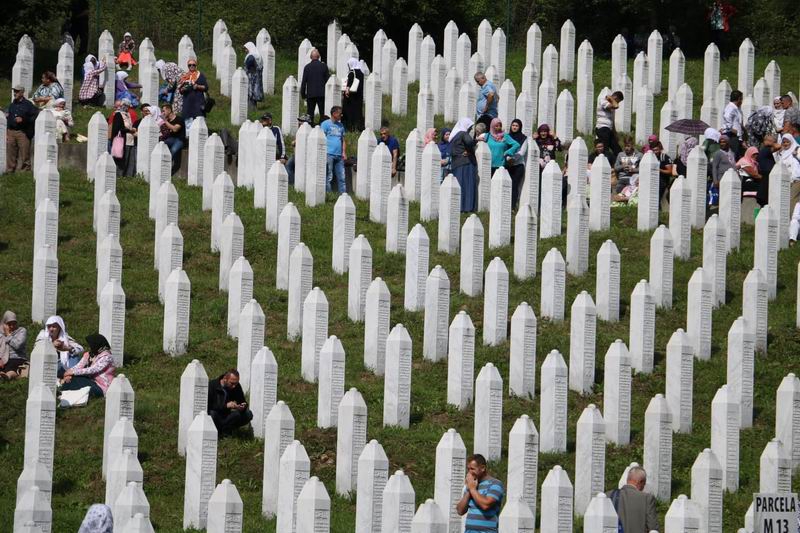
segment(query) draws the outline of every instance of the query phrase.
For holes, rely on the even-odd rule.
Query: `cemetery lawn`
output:
[[[135,425],[152,523],[158,532],[182,531],[184,460],[176,451],[180,376],[189,360],[199,359],[213,378],[236,363],[237,343],[226,336],[227,295],[217,290],[218,256],[210,252],[210,212],[201,211],[201,189],[175,179],[180,198],[179,226],[184,236],[184,267],[192,283],[190,343],[188,355],[173,360],[161,352],[163,311],[157,296],[157,274],[153,269],[153,223],[148,217],[148,186],[140,179],[120,179],[116,189],[122,208],[123,287],[127,296],[125,372],[136,392]],[[373,248],[373,275],[384,278],[392,295],[391,324],[403,323],[414,341],[410,430],[382,427],[383,380],[363,368],[363,325],[347,319],[347,280],[330,269],[334,195],[322,206],[309,210],[300,194],[289,192],[303,219],[301,238],[314,256],[314,285],[323,288],[330,304],[329,334],[340,337],[347,355],[346,388],[357,387],[369,407],[368,438],[380,441],[390,459],[390,473],[401,468],[410,476],[418,504],[433,496],[436,442],[449,427],[455,428],[472,451],[473,409],[460,412],[446,405],[447,362],[431,363],[421,359],[424,313],[403,310],[404,256],[385,253],[385,227],[368,221],[368,203],[357,201],[356,233],[365,234]],[[253,192],[236,188],[235,207],[245,227],[245,254],[254,269],[254,296],[267,314],[266,341],[279,363],[278,398],[287,401],[296,421],[296,437],[304,444],[312,462],[312,475],[320,476],[332,498],[331,531],[353,532],[356,502],[335,495],[336,429],[316,429],[317,387],[300,379],[300,342],[286,341],[287,292],[275,290],[276,236],[264,232],[264,211],[253,209]],[[745,512],[759,486],[759,456],[774,434],[776,389],[787,372],[797,372],[800,337],[795,325],[798,247],[779,253],[777,298],[769,306],[769,354],[756,356],[753,427],[741,432],[739,492],[724,495],[724,532],[742,527]],[[616,323],[597,322],[597,365],[594,393],[583,397],[569,392],[568,454],[539,454],[538,487],[551,467],[560,463],[575,480],[575,424],[584,407],[593,402],[603,408],[603,358],[614,339],[628,340],[630,294],[638,280],[649,278],[649,233],[636,232],[636,208],[612,208],[612,230],[590,234],[590,270],[582,277],[567,276],[566,309],[582,289],[595,295],[595,256],[604,240],[613,239],[621,253],[621,321]],[[70,334],[81,342],[99,326],[95,300],[95,236],[92,230],[92,186],[81,171],[61,169],[58,313],[64,316]],[[102,476],[103,402],[94,400],[84,409],[58,410],[53,488],[54,532],[76,531],[89,505],[105,499]],[[726,305],[713,312],[712,359],[694,362],[694,425],[692,435],[674,435],[672,497],[690,493],[690,469],[698,453],[710,445],[710,404],[716,390],[726,382],[727,331],[742,311],[742,284],[753,263],[753,229],[743,225],[741,247],[728,256]],[[33,252],[34,184],[30,173],[0,176],[0,306],[16,311],[29,331],[29,351],[39,327],[29,325]],[[627,463],[643,461],[644,412],[652,396],[665,391],[665,347],[675,329],[686,327],[686,287],[692,272],[702,264],[702,232],[693,230],[691,260],[674,262],[674,307],[656,312],[655,372],[634,376],[630,446],[607,446],[606,488],[614,487]],[[219,442],[217,480],[232,479],[244,499],[245,531],[274,531],[276,521],[261,518],[263,443],[244,433]],[[0,507],[0,523],[12,524],[16,479],[22,470],[27,380],[0,384],[5,415],[0,420],[0,495],[7,504]],[[437,252],[437,223],[424,223],[431,242],[430,269],[439,263],[449,275],[451,286],[450,317],[465,309],[476,327],[475,373],[488,361],[498,366],[507,393],[509,343],[495,348],[483,347],[483,297],[472,298],[459,294],[459,258]],[[569,320],[555,324],[539,318],[537,341],[537,395],[540,365],[549,350],[558,349],[569,364]],[[529,414],[538,427],[539,396],[533,400],[505,398],[503,409],[503,460],[489,465],[496,476],[506,480],[507,435],[518,415]],[[520,281],[510,276],[509,318],[522,300],[530,303],[539,316],[540,278]],[[279,122],[281,81],[296,68],[289,53],[280,54],[275,84],[278,96],[270,97],[251,118],[269,108]],[[414,122],[416,85],[410,91],[408,117],[389,117],[389,99],[384,98],[384,113],[402,144]],[[702,61],[687,61],[687,80],[695,91],[695,116],[699,115],[699,96],[702,92]],[[221,127],[230,119],[227,99],[220,97],[209,121],[211,130]],[[784,88],[797,82],[799,59],[776,58],[784,71]],[[538,264],[551,247],[566,250],[566,215],[563,236],[538,242]],[[485,252],[484,267],[497,255],[513,271],[513,245]],[[507,69],[518,88],[524,53],[510,52]],[[595,89],[608,82],[609,62],[596,60]],[[722,64],[721,77],[736,80],[736,58]],[[91,111],[77,108],[77,131],[84,134]],[[419,204],[411,204],[409,231],[419,219]],[[762,72],[768,59],[757,56],[755,72]],[[0,92],[8,95],[9,80],[0,80]],[[669,504],[658,505],[661,523]],[[488,237],[488,213],[480,214]],[[201,56],[201,65],[211,65],[207,56]]]

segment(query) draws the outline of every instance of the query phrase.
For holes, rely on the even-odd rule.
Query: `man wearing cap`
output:
[[[10,310],[5,312],[2,318],[2,328],[0,331],[0,379],[13,379],[19,376],[21,368],[28,364],[26,356],[27,330],[23,327],[19,327],[16,314]]]
[[[286,168],[288,176],[288,184],[294,187],[294,182],[295,158],[294,153],[288,160],[286,164]],[[304,123],[311,124],[311,118],[308,114],[304,114],[298,117],[298,129]],[[295,140],[292,140],[292,147],[295,148]]]
[[[6,112],[7,116],[7,133],[6,146],[7,172],[16,172],[19,163],[20,171],[31,170],[30,153],[31,140],[34,134],[35,119],[38,114],[38,110],[32,102],[25,98],[25,90],[22,85],[13,86],[13,99]]]
[[[261,116],[260,121],[262,127],[270,129],[275,137],[276,141],[276,159],[285,165],[287,161],[285,152],[283,136],[281,129],[277,126],[273,124],[273,118],[271,113],[267,112]]]
[[[313,120],[317,108],[321,118],[324,114],[325,85],[329,77],[328,68],[320,59],[320,52],[315,48],[310,51],[310,62],[306,64],[303,70],[300,86],[300,96],[307,101],[307,113],[310,118],[311,125],[313,125]]]

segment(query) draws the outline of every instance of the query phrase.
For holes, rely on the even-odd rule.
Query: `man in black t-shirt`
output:
[[[172,167],[171,172],[173,176],[179,170],[181,163],[181,152],[185,144],[185,123],[182,117],[174,113],[170,104],[164,104],[161,108],[163,123],[161,127],[162,140],[169,147],[172,158]]]

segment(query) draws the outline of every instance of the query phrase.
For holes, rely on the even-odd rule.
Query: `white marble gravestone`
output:
[[[250,372],[250,407],[253,413],[252,426],[254,435],[258,438],[265,438],[265,429],[267,416],[277,401],[278,366],[273,353],[268,347],[262,346],[257,352],[251,363]]]
[[[301,373],[303,379],[309,382],[316,382],[318,374],[319,362],[319,351],[328,336],[328,327],[329,305],[324,292],[318,287],[314,287],[307,295],[303,303],[302,326],[302,340]]]
[[[305,197],[306,205],[312,207],[325,203],[327,151],[326,137],[321,128],[317,125],[309,134],[306,147]],[[332,187],[336,184],[331,184]]]
[[[537,122],[551,124],[555,124],[556,116],[556,86],[551,78],[545,77],[543,73],[541,85],[539,85],[537,99]]]
[[[790,212],[790,183],[791,181],[789,168],[783,164],[776,164],[773,168],[769,175],[769,204],[771,208],[777,216],[778,220],[778,245],[779,249],[783,249],[787,247],[789,238],[788,228],[792,215]]]
[[[409,76],[407,63],[402,57],[395,61],[392,74],[392,88],[391,93],[392,97],[391,104],[391,113],[398,116],[404,116],[407,114],[408,102],[408,82]]]
[[[766,279],[760,269],[754,268],[747,275],[743,284],[742,305],[742,314],[749,329],[755,336],[755,343],[754,348],[756,352],[766,353],[767,349],[768,298],[767,284]]]
[[[407,429],[409,426],[411,393],[412,343],[410,336],[402,324],[396,324],[387,337],[383,405],[383,426],[397,426]]]
[[[360,322],[364,320],[365,304],[365,298],[368,287],[372,279],[372,249],[367,239],[363,234],[359,234],[354,240],[350,250],[348,288],[348,318],[353,321]]]
[[[207,408],[208,392],[208,376],[201,362],[194,358],[187,366],[181,376],[180,385],[180,402],[178,432],[178,451],[181,456],[185,456],[188,438],[188,429],[198,414],[205,412]]]
[[[697,457],[691,469],[691,500],[698,508],[700,530],[712,533],[722,533],[723,507],[722,469],[716,454],[710,449],[706,447]]]
[[[749,38],[745,38],[739,47],[738,62],[738,75],[737,88],[747,96],[752,95],[753,90],[754,78],[755,48],[753,43]]]
[[[672,418],[672,428],[675,433],[692,433],[693,409],[693,390],[694,386],[693,375],[694,356],[693,349],[690,339],[683,329],[679,328],[672,334],[666,348],[666,389],[665,396]]]
[[[22,471],[17,480],[16,491],[16,506],[28,490],[33,487],[38,487],[45,499],[51,502],[52,494],[52,475],[45,464],[37,460],[33,460],[25,463]]]
[[[238,491],[233,483],[228,479],[224,479],[215,489],[208,501],[208,515],[206,532],[211,533],[241,533],[243,522],[243,512],[244,506]]]
[[[51,533],[52,529],[52,511],[49,497],[37,486],[32,486],[21,497],[14,510],[14,522],[13,531],[16,533]]]
[[[481,294],[483,290],[484,231],[483,225],[477,215],[471,214],[464,223],[461,230],[461,240],[460,247],[461,251],[460,264],[460,292],[473,297]]]
[[[241,125],[247,120],[248,104],[248,77],[246,72],[240,66],[231,74],[230,99],[230,120],[232,125],[237,126]]]
[[[98,215],[96,221],[97,230],[96,235],[96,264],[99,264],[101,247],[102,243],[108,235],[112,234],[116,235],[120,235],[121,213],[121,208],[115,192],[109,190],[105,192],[98,204]]]
[[[447,510],[447,532],[459,532],[462,524],[462,518],[457,514],[456,505],[461,498],[464,486],[463,482],[466,472],[466,447],[459,433],[454,429],[450,428],[444,434],[439,441],[436,448],[434,492],[434,499],[441,509]]]
[[[282,154],[276,154],[277,148],[277,139],[271,129],[265,128],[261,128],[257,133],[256,137],[252,140],[253,144],[252,163],[253,164],[252,173],[254,194],[253,204],[255,208],[266,208],[268,200],[268,189],[270,185],[270,174],[273,166],[276,166],[276,157]]]
[[[394,186],[389,194],[386,209],[386,253],[405,254],[408,243],[408,199],[405,188],[401,182]]]
[[[212,213],[211,236],[211,251],[215,252],[221,249],[221,227],[228,215],[234,211],[234,184],[227,172],[224,171],[215,178],[212,195]]]
[[[365,295],[364,330],[364,366],[372,371],[377,375],[384,375],[385,361],[386,340],[389,333],[390,323],[390,294],[385,282],[379,277],[370,283]]]
[[[101,293],[98,331],[109,340],[115,366],[119,368],[123,366],[124,361],[126,298],[124,291],[119,280],[115,279],[109,279]]]
[[[776,297],[777,283],[777,257],[779,245],[779,226],[778,215],[774,207],[768,205],[761,208],[756,218],[753,261],[753,266],[758,269],[764,274],[767,283],[768,299],[772,300]]]
[[[568,217],[567,226],[567,270],[571,275],[581,276],[588,270],[589,262],[589,210],[584,196],[579,193],[570,194],[567,203],[567,213]]]
[[[243,302],[238,322],[238,331],[237,368],[240,373],[240,385],[245,393],[250,390],[252,361],[264,344],[266,325],[266,317],[260,305],[256,300],[252,299]]]
[[[583,40],[578,48],[577,67],[577,75],[576,98],[577,102],[576,119],[576,126],[577,130],[585,134],[590,134],[593,128],[594,118],[593,93],[594,89],[593,76],[593,62],[594,52],[591,43],[587,40]],[[612,82],[625,75],[625,71],[619,71],[619,65],[616,65],[618,72],[612,78]],[[612,62],[614,50],[612,43]],[[631,106],[626,106],[628,110]]]
[[[439,189],[438,217],[439,215],[437,247],[438,251],[450,254],[454,254],[459,252],[460,237],[460,222],[461,212],[460,208],[461,202],[461,188],[457,180],[452,174],[448,174],[444,179]]]
[[[46,318],[56,314],[58,281],[58,260],[55,247],[45,244],[34,252],[31,312],[31,320],[36,323],[44,323]]]
[[[691,252],[691,231],[692,191],[691,186],[688,180],[682,176],[678,176],[673,183],[670,189],[669,216],[669,231],[674,252],[674,257],[685,260],[689,259]]]
[[[506,341],[507,335],[507,327],[509,284],[508,271],[504,263],[499,257],[495,257],[489,264],[486,270],[485,281],[484,313],[483,318],[484,326],[483,345],[496,346]]]
[[[562,196],[562,173],[556,161],[552,160],[547,163],[541,175],[541,204],[539,208],[539,222],[540,238],[544,239],[559,235],[561,234],[561,222],[562,212],[561,208]]]
[[[661,502],[669,501],[671,496],[672,462],[672,450],[673,416],[667,401],[662,394],[656,394],[651,400],[645,412],[644,433],[644,467],[647,473],[647,484],[644,491],[651,493]]]
[[[610,206],[610,196],[611,186],[610,182],[611,172],[611,168],[608,161],[605,156],[601,154],[594,161],[591,167],[589,179],[590,183],[589,196],[595,200],[590,202],[588,226],[590,231],[601,231],[609,229],[611,221]]]
[[[764,493],[790,493],[792,485],[792,461],[787,449],[779,439],[775,438],[768,442],[761,455],[760,460],[759,492]]]
[[[370,168],[369,207],[369,215],[371,221],[385,224],[387,219],[387,206],[389,193],[391,185],[392,156],[385,144],[379,144],[375,149],[371,157]]]
[[[425,309],[425,292],[427,275],[429,267],[429,253],[430,243],[427,233],[421,224],[416,224],[408,235],[407,242],[405,273],[405,287],[404,308],[408,311],[418,311]]]
[[[794,373],[789,373],[782,380],[776,392],[776,410],[775,435],[783,444],[791,458],[793,470],[797,468],[800,463],[800,413],[800,382]]]
[[[217,456],[217,430],[211,417],[203,411],[196,416],[188,430],[186,453],[186,468],[183,523],[184,529],[192,528],[205,529],[208,517],[208,502],[214,490],[216,482]]]
[[[530,64],[534,65],[537,71],[540,70],[541,64],[541,57],[542,53],[541,46],[541,42],[542,36],[540,27],[534,22],[528,29],[526,35],[526,64]]]
[[[392,39],[388,39],[384,44],[380,50],[381,56],[381,68],[380,73],[383,91],[384,95],[389,95],[392,93],[393,83],[394,66],[397,60],[397,49],[396,45]]]
[[[555,127],[564,141],[568,143],[572,141],[574,137],[574,124],[575,104],[573,96],[569,90],[565,89],[559,93],[556,103]]]
[[[508,502],[519,501],[531,515],[531,530],[536,516],[538,458],[539,448],[539,435],[533,421],[524,413],[515,422],[509,433],[509,460],[507,482],[507,496]]]
[[[266,195],[266,231],[273,234],[278,232],[279,222],[280,215],[288,202],[288,174],[283,164],[279,162],[275,162],[271,167],[267,174]]]
[[[573,508],[574,502],[573,487],[568,474],[561,466],[556,465],[549,471],[542,484],[541,491],[541,527],[543,531],[566,532],[573,530]]]
[[[480,212],[485,212],[490,210],[491,202],[491,182],[492,178],[491,167],[491,152],[488,146],[485,142],[479,142],[475,150],[475,156],[478,166],[478,171],[477,210]]]
[[[536,276],[537,268],[537,238],[538,234],[537,219],[535,211],[528,203],[521,203],[515,217],[514,244],[514,261],[513,268],[515,277],[520,280],[530,279]]]
[[[191,284],[185,270],[179,269],[171,272],[165,281],[163,336],[162,350],[173,357],[185,354],[188,345],[189,337],[190,302],[191,298]]]
[[[511,320],[511,333],[509,373],[509,395],[517,396],[531,399],[535,398],[536,370],[536,347],[537,319],[532,307],[525,302],[521,302],[515,311]]]
[[[753,424],[755,364],[755,335],[745,319],[740,316],[734,321],[729,330],[727,338],[727,381],[729,397],[738,403],[740,408],[740,429],[750,428]]]
[[[139,484],[143,484],[143,471],[141,466],[137,457],[137,447],[133,447],[120,450],[112,459],[109,466],[106,478],[105,501],[106,505],[113,506],[124,489],[131,481]]]
[[[364,84],[365,106],[365,128],[375,131],[380,129],[382,117],[382,90],[379,75],[374,72],[367,76]]]
[[[160,238],[167,226],[171,224],[178,225],[179,199],[178,194],[174,185],[170,181],[161,185],[157,196],[156,205],[156,218],[154,237],[154,268],[158,271],[160,263]]]
[[[348,194],[341,194],[337,200],[334,206],[333,239],[332,256],[332,267],[334,271],[340,274],[346,273],[348,269],[350,247],[355,236],[356,210],[354,203]]]
[[[539,70],[542,82],[549,81],[555,85],[558,81],[559,53],[555,46],[552,44],[548,44],[542,54],[541,68]]]
[[[635,137],[635,143],[641,145],[646,144],[648,136],[653,133],[654,129],[653,117],[654,101],[654,96],[648,85],[644,84],[639,87],[639,94],[635,97],[635,109],[636,119],[635,128],[636,132]],[[634,78],[634,90],[636,90],[636,81]]]
[[[316,533],[314,532],[326,533],[330,531],[331,513],[331,504],[329,495],[324,485],[316,476],[312,476],[304,484],[297,498],[297,516],[296,531],[299,533]]]
[[[566,278],[566,265],[563,258],[557,248],[551,248],[546,255],[542,264],[542,273],[540,315],[554,321],[562,321],[564,317]]]
[[[49,340],[42,339],[35,343],[30,355],[29,373],[28,382],[28,395],[30,396],[37,385],[43,384],[55,393],[59,355]]]
[[[712,214],[706,223],[703,233],[703,270],[712,286],[712,297],[713,307],[717,308],[725,303],[727,256],[726,234],[728,229],[717,214]]]
[[[296,439],[286,446],[280,458],[277,505],[277,512],[276,533],[292,533],[297,531],[298,510],[297,501],[300,492],[310,476],[310,462],[309,457],[303,445]]]
[[[414,516],[415,493],[408,476],[401,470],[397,470],[388,480],[384,488],[382,506],[382,518],[381,531],[410,531],[412,520]]]
[[[291,201],[284,206],[279,218],[278,229],[278,246],[276,276],[276,288],[283,290],[288,290],[290,286],[290,278],[289,274],[291,267],[291,256],[296,246],[300,243],[301,223],[299,212]]]
[[[59,213],[57,204],[48,197],[41,201],[36,209],[35,218],[34,239],[33,246],[35,251],[44,245],[49,245],[57,249],[58,241]],[[100,251],[98,251],[98,257],[100,257]],[[98,242],[98,247],[102,244]]]
[[[345,368],[345,353],[341,341],[333,334],[326,341],[320,350],[319,361],[317,419],[317,427],[324,428],[333,427],[337,424],[339,403],[344,394]]]
[[[570,389],[583,394],[590,393],[592,389],[595,375],[595,345],[596,323],[596,308],[591,296],[586,291],[582,291],[576,298],[571,308],[570,327]]]
[[[731,392],[728,385],[723,385],[717,391],[711,403],[711,449],[719,460],[722,470],[722,485],[724,490],[728,492],[736,492],[739,486],[740,452],[740,408],[736,398],[732,397]]]
[[[462,310],[454,318],[449,328],[448,337],[448,354],[447,403],[463,410],[469,405],[473,398],[474,358],[475,344],[475,328],[468,314]]]
[[[389,462],[383,448],[379,442],[373,439],[365,445],[358,459],[358,472],[356,508],[356,525],[355,532],[363,533],[381,532],[381,520],[384,489],[388,479]]]
[[[651,287],[647,280],[640,280],[635,286],[630,298],[630,351],[632,368],[638,373],[652,373],[654,364],[656,306]]]
[[[358,473],[358,460],[366,444],[367,428],[367,406],[362,396],[357,389],[351,388],[342,397],[339,403],[337,416],[336,473],[336,494],[347,497],[354,492],[357,485]]]
[[[41,161],[36,167],[35,178],[36,181],[34,207],[38,207],[45,198],[49,198],[57,206],[59,205],[60,191],[60,175],[57,168],[57,155],[53,158],[49,157],[45,160]],[[39,144],[39,152],[41,153],[46,149],[43,144]],[[48,138],[51,134],[47,134]],[[105,191],[102,191],[101,196]]]
[[[99,164],[98,160],[102,154],[108,153],[108,134],[109,126],[104,116],[98,111],[93,114],[88,123],[87,142],[86,171],[89,181],[96,181],[96,169]],[[110,168],[107,163],[105,168],[114,170],[110,175],[116,178],[116,169],[112,158]]]
[[[631,356],[624,342],[618,339],[609,347],[604,360],[603,413],[605,424],[605,433],[608,441],[619,446],[627,446],[630,441],[630,427],[632,396],[631,383]]]
[[[56,421],[56,406],[53,388],[40,381],[28,393],[25,409],[25,429],[24,464],[38,461],[42,463],[51,475],[53,471]]]
[[[615,322],[619,320],[620,282],[621,269],[620,253],[613,241],[607,239],[600,248],[597,254],[596,281],[597,317],[604,321]]]
[[[296,245],[290,255],[289,270],[287,324],[287,339],[296,341],[303,331],[303,309],[305,300],[313,285],[313,279],[314,261],[310,251],[306,245],[301,242]]]
[[[584,533],[604,533],[617,528],[619,523],[618,516],[611,499],[606,496],[606,494],[601,491],[592,497],[586,509],[584,519]]]
[[[511,211],[512,182],[507,170],[501,167],[496,170],[494,175],[491,179],[491,187],[489,215],[489,249],[498,248],[509,245],[511,240]]]
[[[282,87],[282,104],[281,129],[285,135],[294,135],[297,131],[297,118],[299,110],[299,86],[296,78],[290,75],[285,81]]]
[[[712,323],[713,291],[712,284],[702,268],[697,268],[688,282],[687,309],[687,333],[694,349],[695,357],[702,360],[710,360],[711,350],[711,338],[710,334]]]
[[[594,404],[590,404],[583,411],[576,424],[576,442],[575,485],[574,506],[575,514],[579,516],[584,515],[586,511],[593,494],[604,491],[605,481],[605,458],[606,452],[604,419],[599,409]]]
[[[291,411],[284,401],[278,401],[269,412],[264,425],[264,463],[262,503],[262,515],[268,519],[275,516],[278,506],[278,495],[280,472],[280,459],[286,448],[293,442],[295,433],[295,421]]]
[[[442,159],[441,153],[436,142],[429,142],[424,148],[422,153],[421,162],[420,213],[420,221],[429,221],[438,219],[439,215],[440,191],[440,184],[442,171],[442,167],[441,163]]]
[[[502,438],[503,382],[498,370],[492,363],[487,363],[478,374],[475,384],[475,411],[474,434],[474,453],[481,454],[489,461],[500,460],[502,452]]]
[[[215,133],[208,137],[203,147],[202,158],[202,188],[203,192],[202,199],[202,207],[204,211],[212,210],[213,186],[215,180],[224,170],[224,146],[220,137]]]
[[[436,265],[431,271],[426,280],[425,297],[424,307],[425,311],[423,345],[423,358],[435,362],[447,357],[448,349],[448,339],[450,292],[450,282],[446,272],[440,265]],[[388,317],[388,310],[385,315]]]
[[[253,289],[253,271],[249,262],[244,256],[240,256],[231,266],[229,276],[229,293],[227,311],[227,332],[230,337],[238,339],[240,313],[246,304],[252,299]]]

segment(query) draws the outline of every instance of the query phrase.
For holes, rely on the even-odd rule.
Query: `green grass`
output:
[[[127,295],[125,372],[136,391],[135,425],[153,525],[157,531],[181,531],[184,483],[184,461],[177,453],[177,428],[180,374],[192,358],[202,361],[210,377],[218,375],[236,362],[236,342],[226,336],[227,295],[217,291],[218,256],[209,253],[210,213],[201,211],[201,190],[176,179],[180,200],[180,227],[185,239],[184,266],[193,284],[189,354],[174,360],[161,352],[163,314],[157,296],[157,274],[152,268],[153,224],[147,216],[148,188],[140,179],[125,179],[118,182],[117,194],[122,206],[123,286]],[[422,361],[423,314],[403,310],[404,257],[385,253],[385,227],[368,221],[368,204],[357,201],[357,233],[365,233],[373,249],[373,275],[384,278],[392,295],[391,324],[403,323],[413,338],[412,414],[410,430],[381,428],[383,381],[363,368],[363,325],[350,322],[346,315],[347,277],[331,272],[332,215],[334,196],[322,207],[307,209],[301,196],[292,192],[289,199],[297,205],[304,222],[301,235],[314,257],[314,284],[324,290],[330,303],[329,334],[340,337],[347,355],[346,387],[357,387],[369,408],[368,438],[380,440],[390,460],[391,471],[401,468],[411,477],[419,503],[433,496],[435,446],[446,428],[456,428],[471,451],[473,428],[472,408],[460,413],[446,405],[447,364]],[[287,402],[297,422],[296,437],[305,445],[312,462],[312,474],[321,477],[332,497],[332,532],[354,531],[355,501],[334,496],[336,430],[316,429],[316,387],[300,379],[300,343],[286,341],[287,293],[274,289],[277,239],[264,231],[264,211],[252,209],[252,193],[236,189],[236,209],[245,226],[245,253],[255,272],[254,294],[267,316],[266,341],[279,362],[279,398]],[[769,308],[769,352],[755,364],[754,426],[741,433],[740,490],[725,496],[725,532],[740,527],[753,492],[758,492],[759,456],[774,432],[775,391],[785,373],[796,370],[800,337],[795,326],[796,268],[800,254],[795,247],[779,255],[778,295]],[[61,171],[59,259],[60,264],[59,309],[72,335],[80,340],[98,328],[94,270],[95,237],[91,229],[92,186],[81,171]],[[54,531],[76,531],[89,504],[105,499],[101,474],[103,403],[93,400],[87,408],[58,411],[53,494]],[[690,468],[698,453],[710,445],[710,403],[717,388],[726,382],[726,332],[741,312],[742,283],[753,262],[753,229],[743,226],[741,249],[728,256],[727,304],[713,313],[712,360],[695,362],[694,430],[691,435],[674,435],[672,496],[690,493]],[[622,253],[621,322],[597,324],[597,380],[593,395],[569,394],[568,453],[539,455],[539,485],[553,465],[562,464],[574,481],[575,422],[585,406],[594,402],[602,408],[603,357],[607,348],[617,337],[628,342],[629,296],[638,280],[649,277],[649,233],[634,232],[636,209],[613,209],[611,230],[591,234],[591,258],[606,239],[613,239]],[[0,177],[0,303],[17,312],[32,341],[38,327],[29,325],[33,250],[34,188],[30,173]],[[655,372],[634,378],[630,446],[607,446],[606,487],[614,485],[627,463],[643,460],[644,411],[651,397],[665,390],[665,345],[675,329],[686,325],[686,283],[702,261],[702,232],[693,231],[691,260],[675,262],[673,309],[657,312]],[[236,485],[245,503],[245,530],[273,531],[276,523],[260,517],[264,442],[239,436],[219,442],[217,479],[230,478]],[[16,478],[22,470],[27,382],[0,385],[5,414],[0,423],[0,493],[8,503],[14,498]],[[430,266],[443,265],[451,280],[451,318],[460,310],[468,311],[482,339],[483,299],[458,294],[458,257],[436,252],[437,223],[424,223],[431,241]],[[504,399],[504,459],[490,466],[500,479],[506,479],[507,432],[523,412],[538,423],[539,400]],[[553,323],[540,319],[537,340],[538,366],[551,349],[559,350],[568,362],[569,322]],[[539,310],[540,278],[522,283],[511,276],[508,316],[524,300]],[[507,391],[509,344],[490,349],[476,342],[475,373],[488,361],[498,366]],[[595,260],[584,277],[567,277],[567,307],[582,289],[595,294]],[[402,142],[414,122],[415,98],[411,98],[407,118],[391,117],[390,124]],[[698,96],[702,84],[702,62],[688,61],[686,76]],[[221,98],[209,121],[212,128],[223,127],[230,112],[225,99]],[[511,271],[514,251],[510,246],[485,253],[485,264],[498,255]],[[507,66],[518,88],[523,56],[512,52]],[[281,54],[276,81],[295,70],[291,54]],[[539,242],[539,262],[550,247],[565,250],[564,236]],[[608,61],[595,61],[596,89],[607,80]],[[252,117],[267,108],[280,117],[280,97],[270,97]],[[92,110],[76,109],[77,131],[83,132]],[[13,505],[0,507],[0,521],[9,524],[13,521]],[[723,64],[722,76],[735,80],[736,60]],[[800,62],[781,58],[785,78]],[[411,204],[410,225],[419,219],[418,204]],[[658,506],[662,523],[668,504]],[[8,80],[1,80],[0,93],[8,87]],[[385,99],[383,116],[388,117],[389,104]],[[767,60],[759,58],[757,66],[762,70]],[[480,215],[488,232],[488,215]]]

